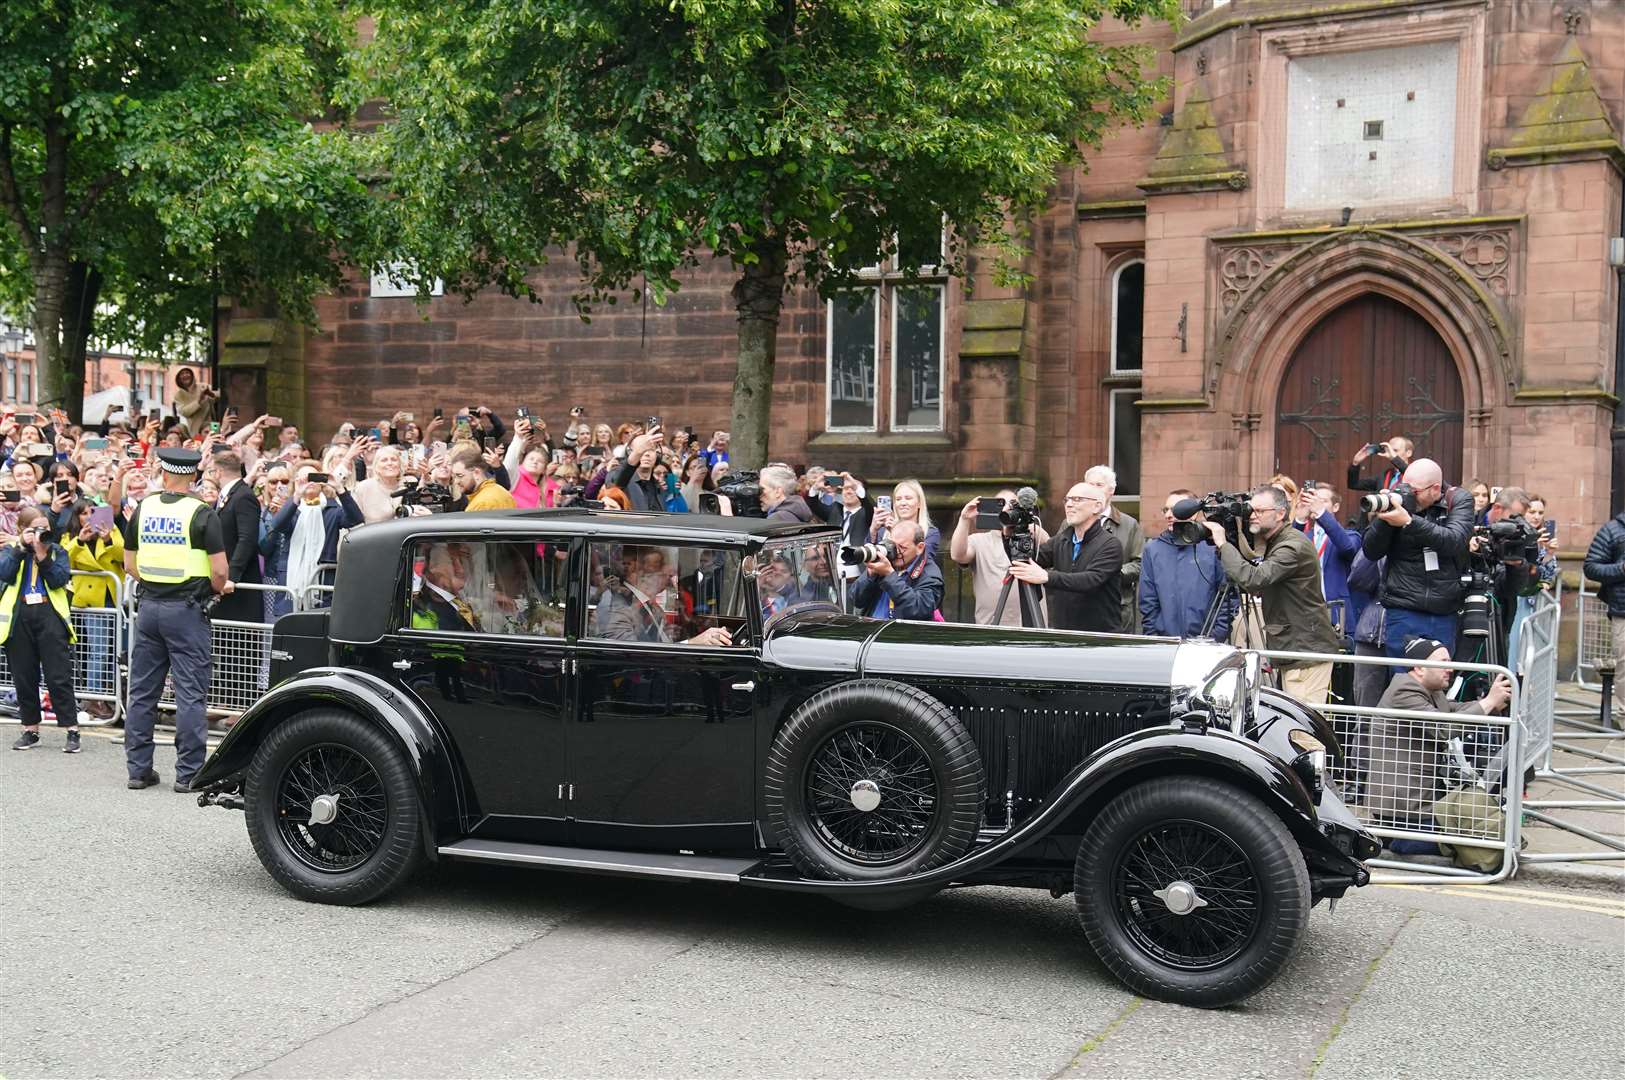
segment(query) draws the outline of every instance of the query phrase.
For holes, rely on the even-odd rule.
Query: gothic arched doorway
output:
[[[1464,399],[1460,376],[1446,343],[1420,315],[1399,301],[1377,294],[1365,294],[1333,310],[1312,328],[1295,351],[1282,381],[1278,402],[1275,468],[1301,483],[1307,480],[1332,482],[1343,494],[1345,517],[1351,513],[1350,492],[1344,487],[1348,462],[1362,444],[1398,434],[1413,439],[1418,457],[1430,457],[1441,465],[1447,484],[1461,484]],[[1377,472],[1368,464],[1366,475]]]

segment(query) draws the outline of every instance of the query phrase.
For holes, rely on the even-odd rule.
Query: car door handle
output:
[[[391,666],[395,669],[401,671],[406,671],[411,669],[413,665],[412,661],[402,659],[394,661]]]
[[[752,692],[756,687],[755,681],[744,681],[742,682],[736,682],[732,684],[732,689],[745,692]]]

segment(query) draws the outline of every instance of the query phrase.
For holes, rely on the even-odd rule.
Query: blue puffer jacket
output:
[[[1606,604],[1610,617],[1625,617],[1625,510],[1600,527],[1589,546],[1584,564],[1584,575],[1602,586],[1598,591]]]
[[[1146,543],[1143,551],[1139,590],[1139,603],[1144,634],[1186,638],[1195,637],[1200,631],[1209,606],[1225,582],[1226,578],[1215,547],[1207,542],[1190,545],[1177,544],[1167,531]],[[1238,599],[1234,597],[1217,618],[1212,635],[1218,641],[1227,640]]]

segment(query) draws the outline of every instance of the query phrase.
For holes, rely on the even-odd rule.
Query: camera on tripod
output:
[[[1033,526],[1041,523],[1036,509],[1038,498],[1036,490],[1030,487],[1022,487],[1017,493],[1015,504],[1000,511],[998,518],[1001,527],[1010,530],[1007,539],[1008,557],[1013,562],[1034,560],[1037,553],[1037,544],[1032,532]]]
[[[839,553],[840,562],[846,565],[859,565],[878,561],[883,558],[895,566],[898,562],[898,551],[895,544],[887,539],[877,543],[870,543],[854,546],[841,546]]]
[[[1413,488],[1409,485],[1400,483],[1388,489],[1363,496],[1360,501],[1361,508],[1368,514],[1377,514],[1401,508],[1412,514],[1419,513],[1419,508]]]
[[[1193,519],[1198,512],[1204,513],[1207,521],[1220,524],[1233,542],[1251,513],[1250,495],[1246,492],[1232,493],[1215,492],[1200,498],[1187,498],[1175,503],[1171,511],[1175,520],[1170,529],[1177,542],[1188,545],[1210,539],[1204,523]]]

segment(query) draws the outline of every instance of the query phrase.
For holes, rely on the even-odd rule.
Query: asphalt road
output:
[[[77,758],[60,754],[61,735],[48,729],[42,749],[0,753],[0,866],[4,866],[0,958],[0,1076],[833,1076],[1541,1077],[1615,1076],[1625,1058],[1625,884],[1609,874],[1544,874],[1490,889],[1368,887],[1330,913],[1317,908],[1301,955],[1277,984],[1242,1006],[1210,1013],[1140,999],[1120,988],[1092,958],[1067,899],[994,888],[954,891],[905,912],[859,913],[823,902],[713,886],[657,884],[478,866],[435,867],[390,900],[356,910],[301,903],[282,893],[254,860],[239,812],[207,809],[165,787],[126,791],[121,748],[96,734]],[[160,773],[172,777],[173,751],[159,750]]]

